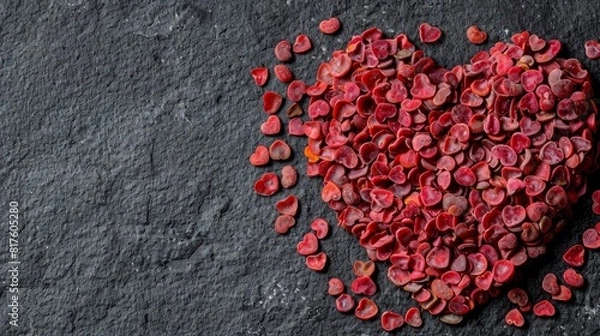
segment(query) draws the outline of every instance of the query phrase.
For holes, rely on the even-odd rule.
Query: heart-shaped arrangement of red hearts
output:
[[[308,143],[304,151],[308,161],[308,175],[323,177],[322,199],[336,212],[339,226],[356,236],[372,261],[388,262],[387,276],[391,282],[409,292],[422,308],[450,323],[455,323],[476,307],[499,295],[502,285],[512,280],[518,268],[546,252],[546,245],[565,226],[573,204],[586,192],[586,173],[596,170],[598,147],[595,137],[597,114],[589,75],[578,59],[560,59],[561,43],[524,32],[512,36],[511,43],[497,42],[487,51],[479,51],[467,63],[447,70],[415,47],[404,34],[385,39],[381,30],[373,28],[351,38],[344,50],[335,51],[330,60],[319,66],[315,84],[305,87],[304,93],[309,96],[308,113],[310,120],[302,124]],[[316,253],[316,237],[306,235],[301,244],[303,256]],[[366,279],[360,276],[352,285],[369,296],[375,285]],[[377,313],[364,301],[361,314],[368,318]],[[515,310],[509,319],[515,324],[522,323],[519,310]],[[424,31],[420,34],[435,41],[442,33]],[[540,315],[549,314],[546,306],[538,305]],[[350,303],[338,302],[339,306],[348,307]]]
[[[499,292],[499,286],[511,280],[517,267],[545,252],[546,245],[565,224],[573,203],[586,192],[586,173],[596,168],[597,147],[594,141],[597,114],[588,73],[578,60],[557,58],[561,45],[557,40],[546,41],[526,32],[512,36],[512,43],[497,42],[490,50],[477,53],[467,64],[448,69],[439,66],[411,43],[405,35],[385,40],[381,31],[374,28],[352,38],[345,50],[335,52],[331,60],[319,67],[316,87],[326,83],[326,89],[314,93],[308,88],[310,120],[304,124],[308,142],[309,175],[324,177],[322,197],[337,214],[340,226],[355,235],[372,259],[391,262],[387,275],[392,282],[410,292],[429,291],[421,303],[437,299],[423,308],[463,315]]]

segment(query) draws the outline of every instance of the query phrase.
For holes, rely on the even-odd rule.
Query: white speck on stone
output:
[[[509,34],[509,29],[506,29],[505,27],[504,32],[505,36],[508,36]]]
[[[592,307],[587,305],[586,305],[582,307],[582,311],[584,316],[587,316],[587,320],[591,320],[593,316],[595,318],[598,312],[598,310],[599,306]]]
[[[281,282],[274,281],[271,285],[264,289],[263,294],[264,298],[257,303],[264,308],[276,306],[289,306],[290,301],[294,300],[294,293],[300,292],[298,288],[295,289],[293,293]]]
[[[291,6],[292,2],[291,0],[287,0],[286,3],[288,6]]]

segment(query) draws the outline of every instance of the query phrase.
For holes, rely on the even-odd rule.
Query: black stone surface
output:
[[[257,131],[265,116],[260,107],[261,90],[253,85],[248,72],[254,65],[275,65],[272,48],[281,38],[292,40],[298,33],[309,33],[316,48],[309,55],[298,57],[291,67],[298,77],[311,81],[319,61],[327,59],[332,51],[342,47],[350,36],[374,25],[391,34],[406,32],[415,40],[419,23],[426,21],[440,26],[444,32],[443,42],[423,49],[448,67],[465,61],[481,48],[467,43],[465,29],[475,23],[491,35],[486,47],[525,28],[548,38],[559,38],[570,56],[581,58],[596,80],[600,77],[600,63],[583,58],[583,41],[600,36],[597,1],[538,2],[534,1],[326,1],[275,0],[135,1],[56,0],[52,1],[4,1],[0,3],[0,191],[2,290],[0,297],[0,335],[383,335],[378,322],[363,322],[335,311],[333,299],[326,294],[327,278],[334,276],[350,281],[352,260],[367,257],[352,237],[338,229],[321,245],[332,261],[326,274],[309,272],[294,247],[314,217],[321,216],[335,223],[333,215],[319,199],[320,181],[302,176],[294,192],[302,201],[297,227],[287,236],[277,236],[272,228],[275,201],[290,192],[279,193],[275,198],[260,198],[251,191],[252,181],[265,171],[282,168],[280,164],[264,169],[250,167],[247,160],[255,145],[271,141]],[[597,335],[600,331],[599,254],[591,253],[583,272],[591,285],[574,293],[574,302],[556,305],[561,313],[555,319],[535,319],[527,315],[529,327],[522,331],[504,325],[503,316],[510,306],[505,298],[494,301],[461,326],[449,327],[426,315],[423,329],[402,328],[401,335]],[[536,299],[543,297],[539,288],[541,277],[548,271],[562,272],[561,252],[578,240],[583,229],[598,220],[591,213],[587,196],[548,255],[526,270],[524,282]],[[20,202],[20,316],[18,329],[8,326],[8,202],[14,200]],[[382,309],[405,310],[414,304],[406,293],[391,286],[379,268],[377,301]],[[343,20],[343,31],[334,37],[317,33],[318,22],[333,15]],[[300,154],[291,161],[302,173],[306,166]],[[290,143],[299,154],[304,140],[291,139]],[[267,87],[282,92],[283,86],[271,79]]]

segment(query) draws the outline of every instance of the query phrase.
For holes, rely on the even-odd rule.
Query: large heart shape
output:
[[[426,299],[421,302],[423,308],[433,313],[445,312],[461,316],[499,293],[499,287],[513,278],[516,268],[546,252],[546,245],[564,225],[573,203],[586,192],[585,173],[595,169],[597,148],[594,138],[597,114],[588,73],[578,60],[557,58],[562,44],[556,40],[547,41],[526,32],[514,35],[511,43],[498,42],[488,51],[480,51],[466,64],[446,70],[418,49],[402,34],[387,40],[379,29],[373,28],[351,39],[345,50],[335,52],[330,62],[320,64],[316,83],[306,89],[310,97],[309,114],[312,120],[303,125],[309,142],[304,152],[309,159],[308,175],[324,177],[322,197],[336,213],[341,226],[356,236],[372,260],[391,261],[387,275],[393,283]]]

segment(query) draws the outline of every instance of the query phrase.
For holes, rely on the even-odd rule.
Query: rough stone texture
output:
[[[320,181],[303,177],[294,191],[303,202],[297,226],[287,237],[276,236],[271,227],[276,215],[272,204],[289,191],[266,200],[251,192],[252,181],[267,169],[250,168],[247,159],[256,144],[268,142],[257,130],[264,117],[259,101],[261,90],[252,85],[248,70],[258,64],[275,65],[272,48],[278,40],[306,31],[312,38],[316,50],[298,58],[291,68],[300,77],[311,81],[319,61],[344,44],[351,35],[375,25],[390,33],[407,32],[414,40],[419,22],[427,21],[443,28],[443,42],[424,49],[446,66],[466,61],[481,48],[467,43],[464,30],[474,22],[490,34],[490,44],[524,28],[564,42],[571,56],[583,58],[583,41],[600,36],[596,1],[572,1],[548,5],[532,1],[325,1],[273,0],[239,1],[212,0],[196,1],[155,0],[137,4],[121,1],[56,0],[52,1],[7,1],[0,3],[0,151],[0,213],[6,214],[10,199],[21,203],[21,313],[19,330],[7,327],[7,289],[1,293],[0,335],[383,335],[378,322],[363,322],[336,312],[325,288],[330,275],[350,281],[352,260],[367,257],[351,236],[337,229],[322,245],[333,263],[324,275],[308,271],[294,247],[314,217],[322,216],[334,223],[334,216],[318,198]],[[600,257],[593,252],[583,272],[591,285],[575,292],[575,302],[557,305],[561,314],[555,319],[534,319],[528,316],[529,330],[521,331],[503,325],[503,316],[508,309],[507,299],[496,300],[459,327],[448,327],[425,314],[425,325],[420,331],[405,327],[403,335],[592,335],[600,332],[598,290]],[[527,269],[526,284],[536,298],[543,297],[538,285],[545,272],[564,270],[559,253],[579,238],[583,228],[594,223],[587,197],[548,255]],[[380,291],[375,296],[381,308],[404,311],[413,304],[408,295],[392,286],[378,267]],[[317,33],[317,22],[332,15],[343,21],[343,32],[333,37]],[[596,79],[600,74],[600,63],[583,59]],[[1,238],[0,264],[7,265],[6,238]],[[301,155],[292,160],[301,172],[306,168]],[[284,87],[272,79],[267,87],[282,91]],[[291,139],[298,154],[304,140]]]

